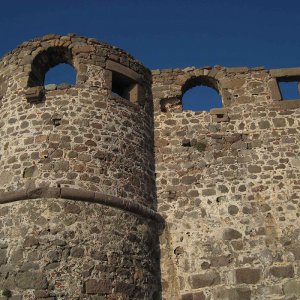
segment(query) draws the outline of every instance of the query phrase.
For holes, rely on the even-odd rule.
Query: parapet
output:
[[[149,97],[149,85],[151,82],[151,74],[149,70],[127,53],[119,48],[110,46],[94,39],[76,36],[75,34],[71,34],[64,36],[50,34],[43,37],[34,39],[24,43],[11,52],[4,56],[0,63],[0,77],[1,81],[0,88],[2,98],[7,91],[13,92],[25,90],[26,95],[28,102],[38,102],[42,100],[45,93],[44,84],[45,75],[49,69],[61,63],[65,63],[71,65],[77,73],[75,86],[80,88],[89,87],[96,89],[101,89],[102,92],[113,93],[133,102],[143,106]]]

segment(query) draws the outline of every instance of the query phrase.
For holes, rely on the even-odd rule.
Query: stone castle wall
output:
[[[26,42],[3,58],[0,65],[1,91],[0,131],[1,138],[0,183],[0,288],[5,296],[10,294],[17,299],[141,299],[157,297],[160,289],[158,232],[160,220],[154,210],[156,206],[155,193],[153,135],[153,113],[151,93],[151,75],[149,71],[122,50],[88,39],[72,35],[66,36],[49,35],[42,38]],[[60,63],[69,63],[77,72],[76,85],[44,86],[44,76],[48,69]]]
[[[229,68],[216,67],[199,69],[193,68],[153,71],[153,94],[155,106],[155,132],[158,211],[166,219],[166,228],[161,238],[161,262],[164,299],[202,300],[229,299],[298,299],[300,292],[300,281],[299,182],[300,163],[299,156],[300,101],[282,101],[277,82],[283,80],[297,79],[300,74],[299,69],[267,70],[260,68]],[[218,90],[222,98],[224,108],[204,112],[182,111],[181,102],[182,94],[188,89],[197,85],[206,85]]]
[[[300,294],[299,174],[300,170],[299,127],[300,101],[282,101],[278,81],[300,81],[300,69],[266,70],[262,68],[234,68],[212,67],[149,71],[123,50],[89,39],[71,34],[67,36],[50,35],[24,43],[0,60],[0,288],[3,299],[88,299],[199,300],[298,299]],[[209,112],[182,111],[182,95],[191,87],[205,85],[218,91],[222,98],[223,108],[213,109]],[[44,85],[45,73],[59,63],[67,63],[74,67],[77,75],[75,85]]]

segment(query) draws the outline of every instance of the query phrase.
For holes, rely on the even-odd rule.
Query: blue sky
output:
[[[251,67],[263,65],[267,68],[295,67],[300,65],[300,41],[299,37],[300,21],[300,1],[256,0],[249,1],[235,0],[184,0],[180,1],[158,0],[149,1],[117,0],[87,0],[83,1],[75,0],[55,0],[49,1],[33,0],[1,1],[0,33],[1,37],[0,50],[1,56],[26,40],[49,33],[65,34],[72,32],[85,36],[96,38],[122,48],[130,53],[151,69],[193,66],[200,67],[209,65],[236,66],[246,66]]]

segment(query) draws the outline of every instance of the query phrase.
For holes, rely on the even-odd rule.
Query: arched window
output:
[[[48,71],[52,68],[58,65],[62,64],[67,64],[73,67],[73,60],[72,53],[70,49],[66,47],[49,47],[47,50],[43,51],[36,56],[33,61],[31,67],[31,71],[29,75],[28,83],[28,87],[43,86],[45,83],[45,76]],[[59,76],[63,76],[64,71],[63,71],[61,75]]]
[[[220,108],[223,106],[221,97],[219,94],[217,81],[213,78],[202,76],[192,78],[186,82],[182,89],[183,96],[182,97],[182,110],[203,111],[208,111],[213,108]]]
[[[62,63],[57,65],[52,68],[46,73],[44,83],[45,85],[52,84],[63,84],[65,83],[71,85],[75,85],[76,81],[76,73],[73,67],[68,64],[64,63]]]

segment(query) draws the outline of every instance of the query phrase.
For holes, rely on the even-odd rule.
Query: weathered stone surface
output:
[[[273,100],[278,101],[282,99],[282,98],[279,88],[278,83],[276,79],[271,79],[268,84],[269,86],[269,87],[272,97]]]
[[[13,177],[13,173],[11,171],[7,171],[5,170],[1,172],[0,175],[0,186],[2,186],[6,184],[9,184]]]
[[[284,294],[288,296],[295,295],[299,296],[300,294],[300,281],[298,280],[291,280],[287,282],[283,285],[283,288]]]
[[[153,112],[151,90],[151,73],[139,62],[122,50],[94,40],[70,34],[64,37],[57,35],[49,35],[29,41],[8,54],[1,60],[0,75],[0,94],[1,108],[0,129],[1,133],[0,150],[0,286],[11,290],[13,296],[22,295],[23,299],[84,299],[119,298],[126,297],[132,299],[154,298],[155,294],[159,294],[158,235],[162,219],[154,209],[156,200],[154,162]],[[76,74],[76,85],[66,83],[44,86],[46,71],[60,63],[66,63],[74,67]],[[113,97],[110,92],[119,92],[119,97]],[[96,280],[96,285],[88,280]],[[160,220],[154,221],[157,216]]]
[[[259,68],[226,68],[219,66],[212,67],[159,70],[151,73],[123,50],[89,39],[71,34],[65,37],[51,35],[25,43],[2,58],[0,70],[1,130],[0,190],[0,287],[4,286],[15,295],[28,295],[43,299],[57,297],[80,298],[178,299],[251,299],[298,299],[297,284],[299,269],[299,163],[299,100],[282,101],[277,81],[295,79],[300,69],[270,71]],[[215,89],[221,95],[224,107],[201,112],[185,111],[183,93],[196,85],[204,85]],[[44,88],[44,71],[63,61],[76,67],[76,85],[63,84]],[[45,274],[49,289],[39,288],[34,291],[16,287],[20,274]],[[159,248],[157,236],[160,231],[150,220],[163,221],[155,211],[156,208],[166,221]],[[100,282],[109,278],[111,288],[97,292]],[[159,273],[162,277],[163,295],[159,295]],[[161,273],[157,264],[160,251]],[[23,284],[31,285],[23,278]]]
[[[16,276],[16,281],[18,288],[25,289],[46,289],[48,286],[48,282],[46,276],[43,274],[35,272],[26,272],[22,273],[18,273]]]
[[[107,294],[111,293],[112,287],[111,283],[107,280],[103,280],[89,279],[85,284],[86,293],[89,294]]]
[[[203,292],[199,292],[197,293],[190,293],[182,295],[181,300],[205,300],[206,298]]]
[[[235,270],[235,274],[237,283],[255,284],[259,282],[261,277],[261,271],[260,269],[242,268],[243,269],[239,269]]]
[[[189,279],[190,283],[192,289],[196,289],[205,287],[212,286],[220,284],[220,275],[216,272],[208,272],[204,274],[201,274],[191,275]]]
[[[281,278],[290,278],[294,277],[294,270],[292,265],[289,265],[285,266],[274,266],[270,268],[270,272],[273,276]]]
[[[231,300],[250,300],[251,298],[251,290],[248,288],[234,288],[230,289],[222,287],[218,288],[216,288],[213,292],[214,297],[216,297],[216,299]]]
[[[30,166],[32,167],[25,168],[23,175],[24,178],[29,178],[38,176],[38,168],[35,166]]]
[[[226,240],[233,240],[238,239],[242,237],[242,234],[238,231],[234,229],[230,228],[228,228],[224,230],[223,235],[223,239]]]

